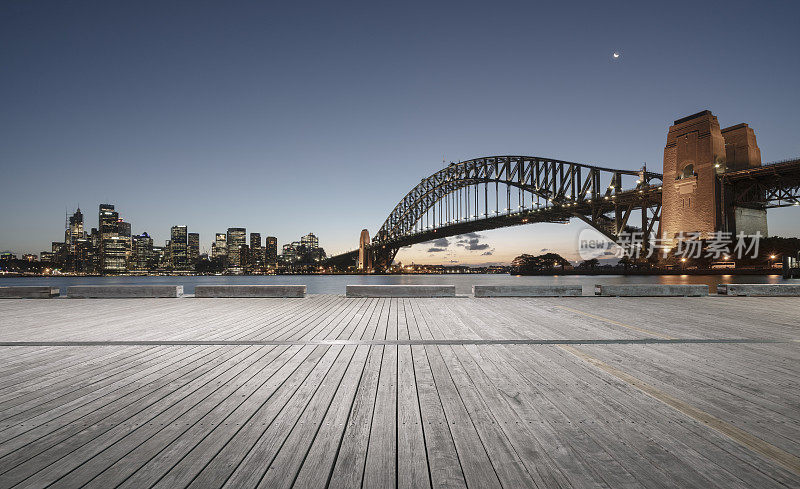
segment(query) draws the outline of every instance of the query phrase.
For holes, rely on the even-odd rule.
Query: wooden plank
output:
[[[421,412],[417,390],[411,345],[397,346],[398,361],[397,372],[397,483],[397,488],[425,488],[431,486],[422,421]]]
[[[69,487],[83,486],[91,480],[95,487],[116,487],[120,485],[148,487],[156,482],[201,441],[207,433],[223,423],[229,423],[229,417],[278,371],[301,348],[295,345],[287,354],[288,346],[264,347],[265,354],[237,375],[235,381],[231,382],[182,415],[172,423],[166,424],[154,433],[133,433],[114,444],[60,480],[59,484]]]
[[[358,391],[365,374],[368,358],[370,354],[370,347],[366,345],[359,345],[354,357],[331,404],[325,419],[319,428],[296,476],[293,480],[284,479],[296,487],[311,487],[329,482],[344,439],[345,430],[349,423]]]
[[[206,375],[168,395],[152,403],[136,404],[123,411],[123,421],[98,430],[90,426],[85,427],[79,434],[51,447],[0,476],[0,485],[19,483],[24,480],[31,485],[47,484],[80,465],[130,433],[132,428],[145,430],[152,429],[156,424],[172,422],[195,403],[214,393],[219,386],[223,385],[251,363],[260,347],[245,347],[240,349],[238,355],[217,366],[215,375],[211,376]]]
[[[317,363],[309,376],[298,389],[247,454],[225,483],[229,487],[256,487],[263,477],[271,462],[275,457],[310,402],[323,380],[331,369],[336,365],[335,373],[341,367],[336,361],[342,351],[342,346],[331,346]]]
[[[219,437],[224,441],[221,447],[215,445],[210,451],[217,451],[210,461],[200,468],[200,472],[193,476],[188,487],[206,488],[211,487],[222,487],[234,471],[258,442],[300,387],[305,384],[310,374],[317,366],[320,360],[329,350],[329,346],[304,346],[304,352],[310,350],[310,354],[302,359],[301,363],[285,369],[282,376],[286,379],[271,395],[267,397],[250,418],[250,422],[243,423],[232,432]],[[194,466],[197,460],[201,466],[204,460],[198,457],[188,461]],[[165,479],[160,482],[165,487],[170,487],[171,480]],[[195,471],[186,469],[187,473]]]
[[[396,483],[397,459],[396,447],[397,441],[397,346],[382,346],[383,350],[382,360],[370,434],[368,442],[366,462],[363,483],[367,487],[394,487]],[[390,300],[396,302],[396,298]]]
[[[319,484],[328,477],[339,441],[343,433],[343,422],[347,415],[367,358],[369,348],[363,345],[358,347],[346,346],[329,378],[324,381],[314,398],[272,462],[269,469],[259,484],[259,487],[270,488],[308,487]],[[317,461],[318,479],[306,479],[307,485],[298,479],[301,467],[306,467],[312,445],[318,442],[332,450],[321,465],[319,447],[311,456]],[[325,424],[325,420],[338,424]],[[341,377],[342,368],[346,369]],[[304,477],[310,476],[308,471]]]
[[[372,424],[384,348],[380,346],[371,346],[369,353],[353,404],[350,414],[329,480],[329,488],[345,488],[362,487],[363,476]]]

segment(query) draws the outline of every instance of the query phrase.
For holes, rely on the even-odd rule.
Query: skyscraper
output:
[[[187,247],[188,239],[187,226],[174,226],[171,228],[170,239],[170,253],[171,265],[173,270],[184,270],[188,269],[188,262]]]
[[[261,237],[260,233],[250,233],[249,261],[249,265],[254,269],[259,269],[263,268],[264,256],[261,244]]]
[[[319,247],[319,239],[313,233],[309,233],[308,235],[301,237],[301,245],[306,248],[306,252],[310,252],[314,250]]]
[[[108,204],[100,204],[99,211],[100,263],[100,271],[104,274],[112,274],[124,272],[126,267],[126,248],[124,240],[120,240],[119,229],[119,215],[114,209],[114,205]]]
[[[119,238],[122,242],[125,249],[125,257],[126,269],[130,268],[129,267],[129,262],[131,258],[132,248],[132,240],[131,223],[125,221],[119,218],[117,225]]]
[[[70,247],[70,251],[74,251],[74,247],[77,240],[85,237],[84,228],[84,217],[79,207],[72,216],[69,217],[68,223],[68,227],[65,234],[65,243]]]
[[[199,233],[187,233],[187,254],[188,262],[191,269],[196,265],[199,260],[200,252],[199,241],[200,243]]]
[[[147,233],[143,233],[140,235],[136,235],[132,237],[132,249],[131,258],[129,261],[129,269],[136,271],[147,271],[158,266],[154,263],[153,240]]]
[[[264,251],[266,264],[273,265],[277,263],[278,252],[277,241],[277,237],[270,236],[265,239],[265,249]]]
[[[228,266],[234,268],[241,268],[243,264],[241,259],[240,246],[246,246],[247,237],[245,228],[228,228],[227,233],[227,241],[226,241],[228,253]]]
[[[222,233],[216,233],[214,242],[212,245],[212,260],[220,260],[224,263],[228,262],[227,261],[227,238],[226,234]]]
[[[282,258],[283,262],[288,263],[294,263],[297,259],[297,250],[294,245],[296,243],[287,243],[282,246]]]

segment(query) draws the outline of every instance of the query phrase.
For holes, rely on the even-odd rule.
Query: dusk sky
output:
[[[673,120],[709,108],[725,127],[745,121],[755,130],[764,163],[800,156],[800,38],[797,33],[799,2],[374,2],[362,3],[157,1],[116,2],[2,1],[0,8],[0,250],[38,253],[63,238],[64,213],[80,205],[88,228],[96,227],[98,203],[112,203],[136,233],[148,232],[162,245],[172,225],[181,224],[201,235],[201,250],[208,250],[215,234],[233,226],[277,237],[280,245],[313,231],[329,254],[355,249],[362,227],[374,234],[397,202],[415,185],[448,162],[490,155],[537,155],[616,168],[661,170],[666,133]],[[577,233],[586,226],[575,222],[569,225],[539,224],[481,233],[482,250],[468,251],[452,242],[447,252],[427,253],[428,244],[401,251],[398,260],[422,263],[503,263],[519,254],[555,250],[574,260]],[[800,210],[789,208],[769,211],[770,235],[800,236]]]

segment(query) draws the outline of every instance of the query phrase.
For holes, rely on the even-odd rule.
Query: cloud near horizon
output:
[[[494,251],[490,244],[481,241],[486,238],[479,233],[471,232],[449,238],[440,238],[430,241],[431,246],[427,250],[428,253],[442,253],[450,251],[452,254],[455,250],[451,247],[454,245],[465,250],[472,252],[481,252],[480,256],[491,256]]]

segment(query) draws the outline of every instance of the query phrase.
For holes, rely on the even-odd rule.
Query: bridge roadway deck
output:
[[[576,487],[800,487],[800,452],[800,302],[795,298],[754,298],[348,299],[338,296],[312,296],[305,299],[236,299],[4,300],[0,306],[0,487],[268,487]]]

